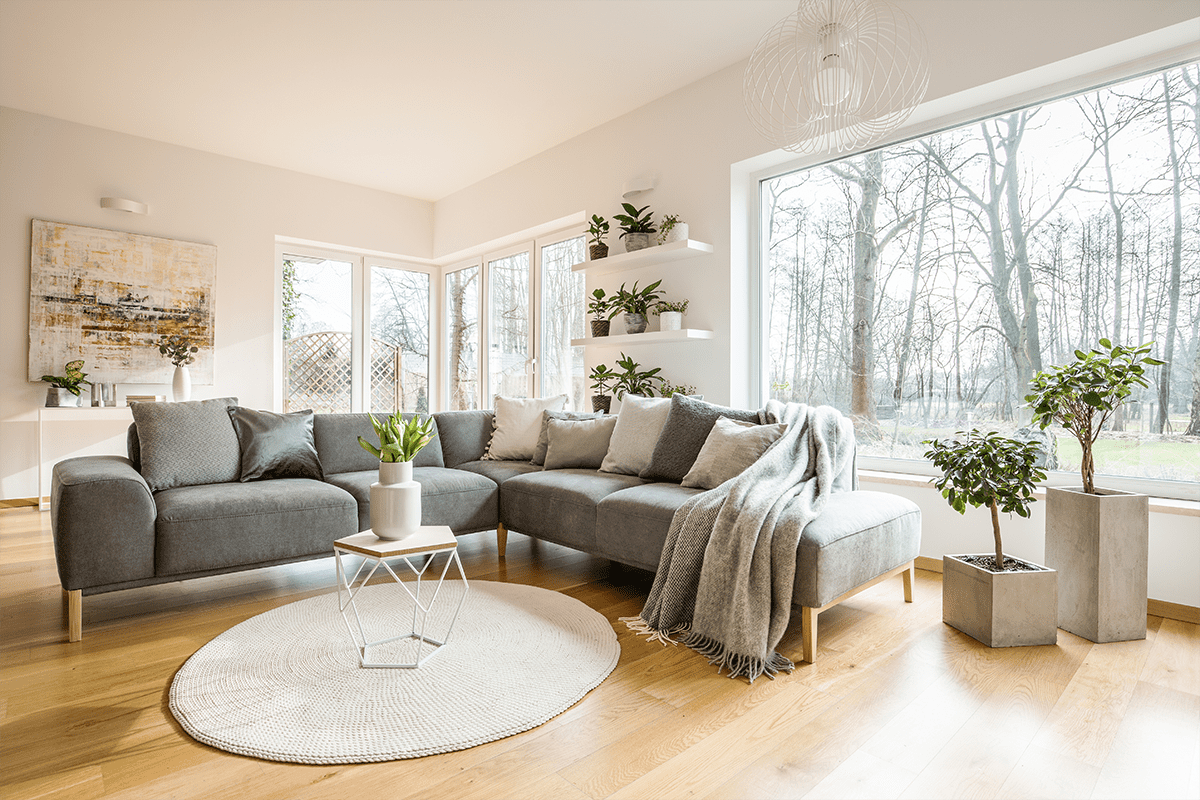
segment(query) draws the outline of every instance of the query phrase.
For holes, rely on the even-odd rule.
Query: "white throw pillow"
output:
[[[787,424],[758,425],[721,416],[717,419],[693,465],[681,482],[682,487],[712,489],[740,474],[757,461],[762,455],[785,431]]]
[[[530,460],[534,454],[541,428],[543,411],[561,411],[569,398],[565,394],[547,398],[508,398],[497,395],[494,399],[493,434],[483,458],[487,460]]]
[[[647,467],[671,407],[670,398],[649,398],[626,394],[622,399],[620,409],[607,453],[599,470],[607,472],[636,475]]]

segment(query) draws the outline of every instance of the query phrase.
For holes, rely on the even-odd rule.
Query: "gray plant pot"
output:
[[[647,327],[647,320],[644,314],[638,314],[624,313],[624,324],[626,333],[635,334],[643,333]]]
[[[625,236],[625,246],[626,252],[632,252],[647,248],[651,245],[651,234],[645,233],[627,233]]]
[[[55,387],[49,387],[47,391],[46,407],[78,407],[81,399],[66,389]]]
[[[1097,643],[1145,639],[1147,621],[1148,547],[1148,496],[1100,489],[1101,494],[1090,495],[1077,488],[1048,488],[1046,502],[1046,563],[1060,573],[1058,601],[1059,626],[1065,630]]]
[[[1038,565],[1035,571],[993,573],[963,561],[961,556],[945,555],[943,559],[943,621],[989,647],[1002,647],[1057,644],[1057,574],[1054,570]]]

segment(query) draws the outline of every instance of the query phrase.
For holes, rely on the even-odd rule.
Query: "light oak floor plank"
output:
[[[0,511],[0,798],[259,798],[279,800],[361,797],[537,797],[591,800],[610,797],[815,798],[844,797],[1197,797],[1200,784],[1200,626],[1150,617],[1147,641],[1098,646],[1061,631],[1057,646],[992,650],[941,623],[941,575],[918,569],[912,604],[904,604],[900,579],[885,582],[820,615],[817,661],[773,680],[731,681],[684,647],[663,647],[633,635],[617,618],[638,614],[649,590],[651,575],[512,532],[505,561],[497,560],[492,530],[458,538],[469,579],[520,582],[564,592],[602,613],[612,625],[623,652],[613,675],[576,705],[539,728],[466,751],[382,764],[311,766],[274,763],[224,753],[191,740],[170,715],[166,694],[175,672],[199,647],[233,625],[280,605],[334,591],[333,560],[327,559],[84,598],[84,639],[68,644],[47,513],[21,508]],[[802,643],[794,624],[779,647],[797,661]]]

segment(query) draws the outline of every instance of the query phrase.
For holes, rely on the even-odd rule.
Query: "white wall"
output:
[[[28,313],[31,220],[37,218],[213,244],[217,246],[215,385],[194,387],[194,398],[235,395],[248,406],[272,407],[272,318],[274,306],[275,236],[288,236],[426,259],[431,254],[432,204],[426,202],[0,107],[0,498],[34,497],[36,490],[36,411],[44,403],[46,384],[27,382]],[[70,423],[53,431],[59,442],[48,454],[55,458],[100,449],[123,453],[120,425],[92,426]],[[118,196],[149,203],[150,214],[143,216],[99,208],[101,196]],[[161,393],[168,393],[168,387],[144,387]]]

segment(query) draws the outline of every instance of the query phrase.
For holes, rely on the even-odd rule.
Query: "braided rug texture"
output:
[[[517,584],[473,580],[450,638],[442,650],[419,669],[361,669],[334,594],[312,597],[256,616],[228,630],[197,651],[176,674],[170,690],[170,709],[189,736],[224,751],[276,761],[315,764],[363,763],[411,758],[464,749],[534,728],[566,710],[603,681],[615,667],[621,652],[611,623],[580,601],[558,592]],[[378,583],[362,589],[356,600],[370,641],[407,631],[412,618],[412,601],[399,586]],[[460,581],[447,580],[432,610],[426,635],[442,640],[463,588]],[[375,661],[412,661],[412,639],[371,648],[368,656]]]

